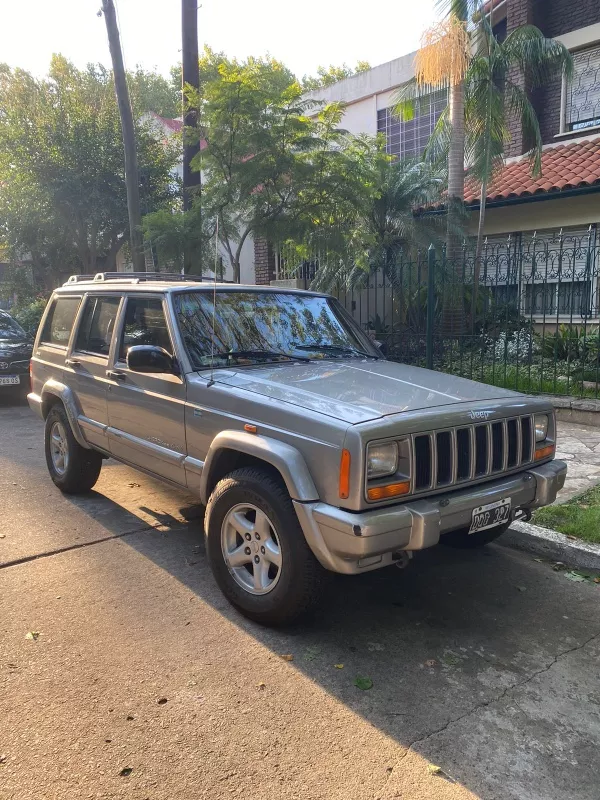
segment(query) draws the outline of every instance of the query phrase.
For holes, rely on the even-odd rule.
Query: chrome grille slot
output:
[[[431,444],[432,440],[429,435],[419,435],[414,437],[414,451],[415,467],[414,490],[417,491],[431,487],[432,477],[432,451]]]
[[[503,422],[496,422],[491,425],[492,431],[492,464],[491,468],[494,473],[503,469],[504,459],[504,426]]]
[[[413,492],[418,493],[430,489],[443,488],[499,473],[513,470],[532,461],[533,451],[533,424],[531,415],[518,417],[413,435]]]
[[[459,428],[456,432],[457,467],[456,474],[456,481],[462,481],[466,480],[470,477],[471,469],[471,443],[470,428]]]
[[[507,469],[513,469],[518,463],[518,449],[520,442],[518,431],[518,419],[509,419],[507,423]]]
[[[526,463],[531,461],[532,457],[532,426],[531,417],[521,417],[521,463]]]
[[[479,477],[488,473],[488,451],[489,447],[488,436],[488,425],[480,425],[475,427],[475,477]]]
[[[452,481],[453,463],[452,448],[452,436],[451,431],[437,432],[436,438],[437,456],[437,471],[436,484],[438,487],[450,484]]]

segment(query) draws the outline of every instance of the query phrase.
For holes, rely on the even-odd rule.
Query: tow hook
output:
[[[413,556],[412,551],[398,551],[393,553],[392,554],[392,558],[396,567],[400,569],[405,569],[409,564]]]

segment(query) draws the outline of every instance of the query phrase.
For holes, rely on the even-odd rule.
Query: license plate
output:
[[[511,503],[511,498],[502,499],[502,500],[475,508],[472,512],[472,519],[469,534],[474,533],[501,525],[509,521],[510,517]]]
[[[0,376],[0,386],[5,385],[20,385],[20,375],[6,375],[4,376]]]

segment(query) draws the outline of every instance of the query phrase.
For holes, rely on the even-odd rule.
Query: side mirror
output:
[[[158,346],[146,345],[136,345],[130,347],[127,353],[126,362],[129,369],[136,372],[145,373],[166,373],[177,374],[176,363],[174,358],[164,349]]]

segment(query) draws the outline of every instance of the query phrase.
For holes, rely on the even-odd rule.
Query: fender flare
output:
[[[42,403],[41,405],[43,418],[46,419],[49,411],[49,396],[58,398],[62,403],[67,415],[73,435],[77,442],[83,447],[87,449],[91,449],[84,436],[79,421],[79,408],[74,393],[69,387],[62,383],[53,379],[49,379],[44,385],[42,389],[41,396]]]
[[[217,464],[219,455],[226,450],[243,453],[254,457],[271,465],[281,474],[291,498],[301,502],[308,502],[320,499],[303,456],[297,449],[290,445],[272,438],[233,430],[225,430],[217,434],[213,439],[202,470],[200,485],[201,502],[205,505],[208,501],[208,487],[210,483],[211,472]]]

